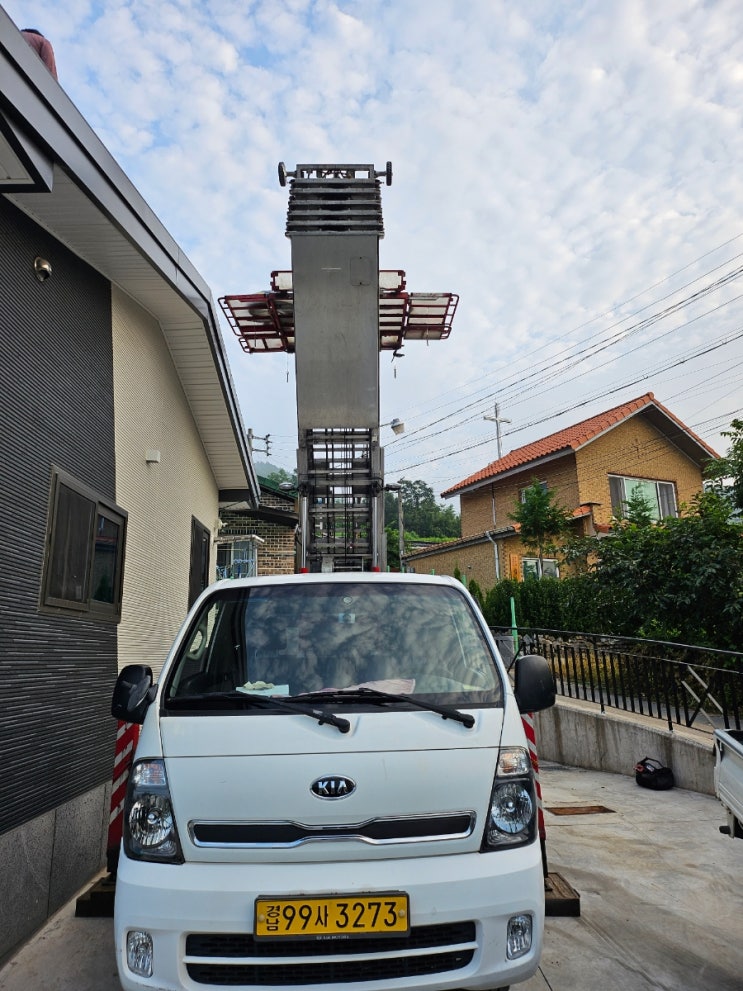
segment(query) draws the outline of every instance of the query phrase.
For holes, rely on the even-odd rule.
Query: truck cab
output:
[[[518,658],[512,687],[489,630],[462,583],[446,577],[376,573],[330,573],[218,582],[205,591],[189,613],[155,685],[147,668],[133,665],[121,672],[111,708],[118,718],[143,723],[126,799],[124,832],[116,882],[115,931],[120,982],[127,991],[144,988],[352,988],[358,991],[501,988],[529,978],[538,968],[544,921],[544,879],[537,825],[537,798],[521,715],[554,703],[554,682],[543,658]]]

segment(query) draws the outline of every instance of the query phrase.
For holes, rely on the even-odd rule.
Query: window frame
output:
[[[251,539],[252,535],[235,535],[228,538],[220,537],[216,543],[216,579],[251,577],[257,577],[258,571],[258,552],[255,540]],[[244,558],[236,558],[236,548],[239,552],[245,549],[247,553]],[[236,565],[243,565],[247,565],[244,575],[241,568],[236,569]]]
[[[543,558],[542,565],[554,565],[554,574],[547,572],[540,568],[539,558],[531,556],[522,556],[521,561],[521,572],[522,580],[526,580],[529,577],[534,576],[538,578],[547,577],[553,577],[559,579],[560,575],[559,561],[556,558],[548,557]],[[527,565],[530,566],[527,573]]]
[[[531,483],[519,489],[519,502],[523,505],[526,501],[526,492],[533,487],[536,481],[532,481]],[[541,488],[542,492],[546,492],[549,488],[547,480],[536,480]]]
[[[627,491],[627,483],[634,485],[642,483],[647,483],[655,487],[655,491],[657,515],[655,522],[671,517],[678,517],[678,504],[676,490],[676,484],[672,481],[647,478],[636,476],[627,476],[611,472],[608,475],[612,516],[618,519],[626,519],[626,503],[632,493]],[[620,514],[616,513],[615,506],[612,496],[612,480],[618,480],[622,486],[622,498],[620,502]],[[672,513],[668,514],[663,513],[663,505],[671,505]],[[661,486],[665,494],[661,497]],[[671,499],[667,499],[670,493]]]
[[[118,623],[121,619],[125,554],[128,514],[114,502],[61,469],[53,466],[49,496],[44,558],[40,591],[39,609],[43,612]],[[78,529],[77,537],[84,535],[86,544],[78,562],[85,564],[80,597],[56,594],[55,586],[59,567],[66,571],[71,561],[57,541],[76,536],[63,530],[67,524],[61,520],[60,500],[65,490],[91,506],[89,521],[82,520],[83,526]],[[111,601],[94,598],[93,580],[96,574],[96,556],[100,549],[96,536],[99,518],[119,528],[115,548],[112,596]]]

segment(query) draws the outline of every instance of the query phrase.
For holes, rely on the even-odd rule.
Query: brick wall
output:
[[[406,570],[421,574],[435,573],[439,575],[454,575],[456,569],[469,581],[473,579],[485,590],[493,587],[495,570],[493,543],[486,536],[476,540],[458,542],[451,548],[408,558],[406,562]]]
[[[487,530],[501,529],[512,525],[508,515],[513,513],[520,499],[521,490],[531,485],[534,479],[546,482],[549,488],[555,489],[557,503],[572,511],[580,502],[578,481],[576,476],[575,459],[572,453],[538,467],[529,467],[500,481],[495,481],[476,490],[462,495],[460,499],[461,519],[461,531],[463,537],[478,535]]]
[[[219,517],[224,525],[220,530],[220,537],[226,537],[256,535],[264,542],[257,545],[258,576],[291,574],[295,572],[295,552],[294,525],[287,526],[252,518],[245,512],[222,510]],[[286,509],[286,501],[262,490],[261,505],[266,507]]]
[[[607,524],[611,521],[611,503],[608,477],[609,473],[675,483],[677,506],[687,502],[702,489],[702,474],[700,468],[690,460],[659,431],[643,418],[635,416],[597,439],[576,455],[578,481],[580,489],[581,501],[599,503],[594,510],[596,522]]]

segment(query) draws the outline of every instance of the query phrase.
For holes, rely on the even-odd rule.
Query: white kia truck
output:
[[[538,834],[535,783],[520,713],[545,708],[554,702],[554,681],[544,658],[521,656],[513,668],[513,689],[483,617],[461,583],[446,577],[376,573],[321,573],[217,582],[194,604],[154,686],[150,669],[135,664],[121,671],[111,710],[120,719],[143,724],[129,782],[115,900],[115,939],[120,980],[125,989],[353,989],[357,991],[414,991],[503,988],[529,978],[538,968],[544,921],[544,872]]]

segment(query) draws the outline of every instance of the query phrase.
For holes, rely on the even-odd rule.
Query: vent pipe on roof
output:
[[[30,47],[34,49],[55,80],[58,80],[54,51],[51,42],[43,36],[41,32],[34,28],[25,28],[20,32]]]

